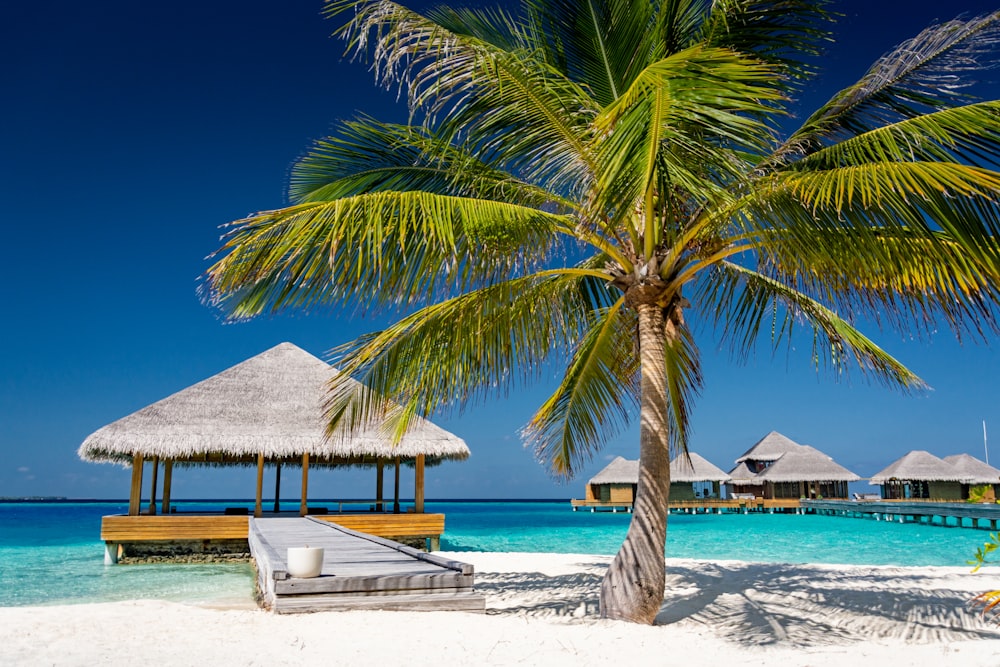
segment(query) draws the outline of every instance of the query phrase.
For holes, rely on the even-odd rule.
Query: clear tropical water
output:
[[[101,515],[125,513],[126,503],[0,503],[0,606],[103,601],[148,598],[207,604],[249,604],[253,589],[252,567],[245,564],[104,566],[99,536]],[[693,515],[673,514],[669,521],[667,555],[672,557],[798,563],[964,566],[987,536],[982,530],[811,515],[749,514]],[[446,513],[446,530],[441,549],[456,551],[528,551],[566,553],[615,554],[624,538],[630,514],[572,512],[567,502],[523,502],[427,502],[427,511]],[[221,508],[233,502],[179,503],[183,511]]]

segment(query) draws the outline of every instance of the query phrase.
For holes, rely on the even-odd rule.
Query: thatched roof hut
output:
[[[1000,470],[970,455],[964,453],[945,457],[943,460],[951,465],[968,480],[966,483],[978,485],[985,484],[1000,485]]]
[[[723,483],[730,480],[730,476],[722,470],[698,454],[690,451],[687,458],[683,454],[674,458],[670,463],[671,483],[702,482],[716,482]]]
[[[639,460],[628,460],[618,455],[603,469],[587,482],[592,485],[613,484],[635,484],[638,482],[639,470]]]
[[[915,450],[908,453],[871,477],[871,484],[880,485],[890,481],[903,481],[948,482],[969,483],[970,476],[947,462],[923,450]]]
[[[164,512],[167,508],[172,465],[256,465],[258,469],[256,514],[261,513],[261,487],[264,463],[302,463],[302,513],[306,513],[306,484],[308,465],[373,464],[378,468],[378,500],[381,496],[383,462],[395,461],[398,488],[399,462],[410,461],[416,469],[416,506],[423,511],[423,469],[426,462],[467,458],[470,451],[462,439],[420,418],[396,445],[388,435],[374,428],[354,435],[340,430],[327,437],[324,410],[328,384],[336,369],[293,344],[286,342],[105,426],[90,435],[77,451],[83,460],[132,464],[133,476],[129,514],[137,514],[141,489],[143,460],[153,460],[152,495],[154,500],[158,462],[164,462]]]
[[[735,467],[729,472],[732,494],[750,493],[767,498],[789,498],[812,497],[840,498],[847,497],[849,482],[858,481],[860,477],[837,463],[829,456],[813,447],[800,444],[773,430],[737,459]]]
[[[759,475],[762,480],[773,482],[806,482],[829,481],[851,482],[861,480],[859,476],[835,462],[832,458],[810,446],[801,446],[800,450],[790,451],[783,455]]]
[[[346,437],[342,432],[326,437],[323,408],[328,383],[336,370],[323,361],[287,341],[249,359],[107,425],[87,437],[77,452],[85,460],[130,463],[135,455],[172,460],[179,463],[255,464],[260,453],[269,461],[296,460],[307,453],[314,462],[342,462],[352,459],[401,458],[408,459],[421,455],[434,459],[465,459],[470,454],[465,441],[424,419],[395,446],[385,434],[372,430]]]
[[[741,456],[734,461],[738,463],[748,460],[761,461],[775,461],[787,453],[801,447],[798,443],[775,431],[771,431],[749,449]]]

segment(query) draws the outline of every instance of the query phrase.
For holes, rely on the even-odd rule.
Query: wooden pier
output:
[[[669,511],[676,514],[683,514],[760,513],[802,513],[802,506],[799,499],[769,499],[749,497],[725,499],[712,498],[692,500],[670,500]],[[574,511],[583,510],[593,512],[632,512],[632,502],[624,502],[571,499],[571,506]]]
[[[485,597],[473,589],[474,571],[472,565],[435,556],[386,539],[348,529],[313,517],[299,518],[249,518],[249,546],[257,568],[257,580],[261,605],[279,613],[289,613],[348,609],[485,611]],[[287,547],[323,547],[325,552],[321,576],[303,579],[288,576],[286,560]]]
[[[927,523],[941,526],[982,528],[996,531],[1000,520],[1000,505],[994,504],[921,501],[858,501],[832,500],[802,500],[802,505],[807,511],[822,514],[862,518],[903,523]]]

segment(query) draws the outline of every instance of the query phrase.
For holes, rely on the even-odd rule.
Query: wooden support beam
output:
[[[163,489],[161,507],[161,513],[166,515],[170,513],[171,490],[172,484],[172,474],[173,460],[166,460],[164,463],[164,470]]]
[[[399,492],[400,486],[400,457],[395,457],[395,470],[394,493],[394,501],[393,514],[400,514]]]
[[[141,491],[143,468],[143,458],[141,454],[136,454],[133,456],[129,507],[129,516],[135,516],[139,514],[141,498]]]
[[[307,452],[302,455],[302,476],[301,493],[300,516],[306,516],[308,512],[307,498],[308,480],[308,470],[309,456]]]
[[[276,469],[275,490],[273,511],[277,514],[280,510],[280,492],[281,470],[281,464],[279,461],[276,465]]]
[[[150,495],[149,512],[150,515],[156,515],[156,501],[158,477],[159,463],[158,456],[154,456],[152,460],[151,491]]]
[[[254,517],[262,517],[262,493],[264,469],[264,454],[259,452],[257,462],[257,473]]]
[[[376,512],[383,512],[383,497],[384,475],[384,459],[379,458],[377,461],[376,474]]]
[[[425,464],[425,457],[422,453],[416,456],[415,469],[415,513],[424,513],[424,488],[425,476],[424,472]]]

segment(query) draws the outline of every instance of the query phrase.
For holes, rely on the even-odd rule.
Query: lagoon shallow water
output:
[[[101,515],[125,513],[126,502],[86,503],[61,502],[57,503],[0,503],[0,606],[109,601],[145,598],[204,604],[250,604],[253,591],[253,572],[250,564],[150,565],[105,566],[99,536]],[[988,534],[982,530],[812,515],[750,514],[693,515],[673,514],[669,518],[666,554],[670,557],[761,562],[923,566],[966,566],[976,549],[984,543]],[[546,552],[614,555],[624,538],[630,514],[572,512],[567,501],[427,502],[426,511],[446,513],[446,529],[440,548],[448,551]],[[183,512],[234,505],[234,501],[176,503]]]

